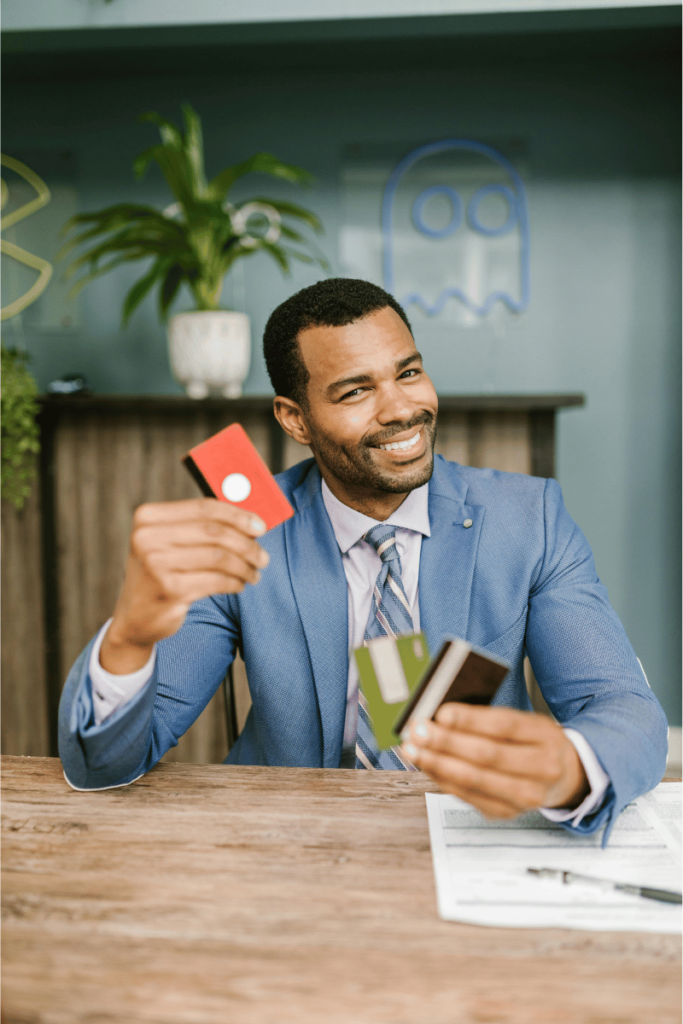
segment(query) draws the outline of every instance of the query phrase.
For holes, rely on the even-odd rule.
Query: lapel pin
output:
[[[466,528],[470,528],[473,524],[473,520],[468,518],[464,521],[463,526]]]

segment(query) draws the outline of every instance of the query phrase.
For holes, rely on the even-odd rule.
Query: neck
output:
[[[321,475],[332,493],[341,503],[380,522],[384,521],[403,503],[409,492],[401,493],[370,491],[364,488],[355,488],[351,485],[344,484],[330,475],[327,469],[319,465]]]

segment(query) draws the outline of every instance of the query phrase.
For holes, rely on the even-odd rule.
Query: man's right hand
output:
[[[142,667],[150,657],[155,642],[176,632],[181,627],[191,603],[212,594],[241,592],[247,583],[256,584],[260,578],[259,570],[268,564],[269,556],[253,539],[265,532],[265,524],[254,514],[214,499],[205,498],[182,501],[142,505],[135,512],[124,581],[110,626],[100,648],[100,663],[105,670],[115,674],[128,674]]]

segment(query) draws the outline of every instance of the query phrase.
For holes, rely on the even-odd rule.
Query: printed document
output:
[[[673,933],[681,931],[681,907],[584,883],[565,884],[555,879],[539,879],[527,873],[528,868],[553,868],[636,885],[681,892],[681,783],[665,782],[627,806],[616,821],[607,848],[601,849],[602,829],[590,836],[574,836],[534,811],[511,821],[490,822],[470,805],[451,795],[428,793],[426,797],[439,912],[442,919],[499,927],[553,927],[608,931],[633,931]]]

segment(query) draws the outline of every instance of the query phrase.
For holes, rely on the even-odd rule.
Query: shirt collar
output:
[[[378,521],[344,504],[335,497],[323,479],[322,484],[322,497],[340,550],[344,554],[359,541],[370,528],[377,525]],[[430,536],[430,528],[428,510],[428,488],[430,484],[426,483],[410,492],[401,504],[385,522],[389,525],[402,528]]]

